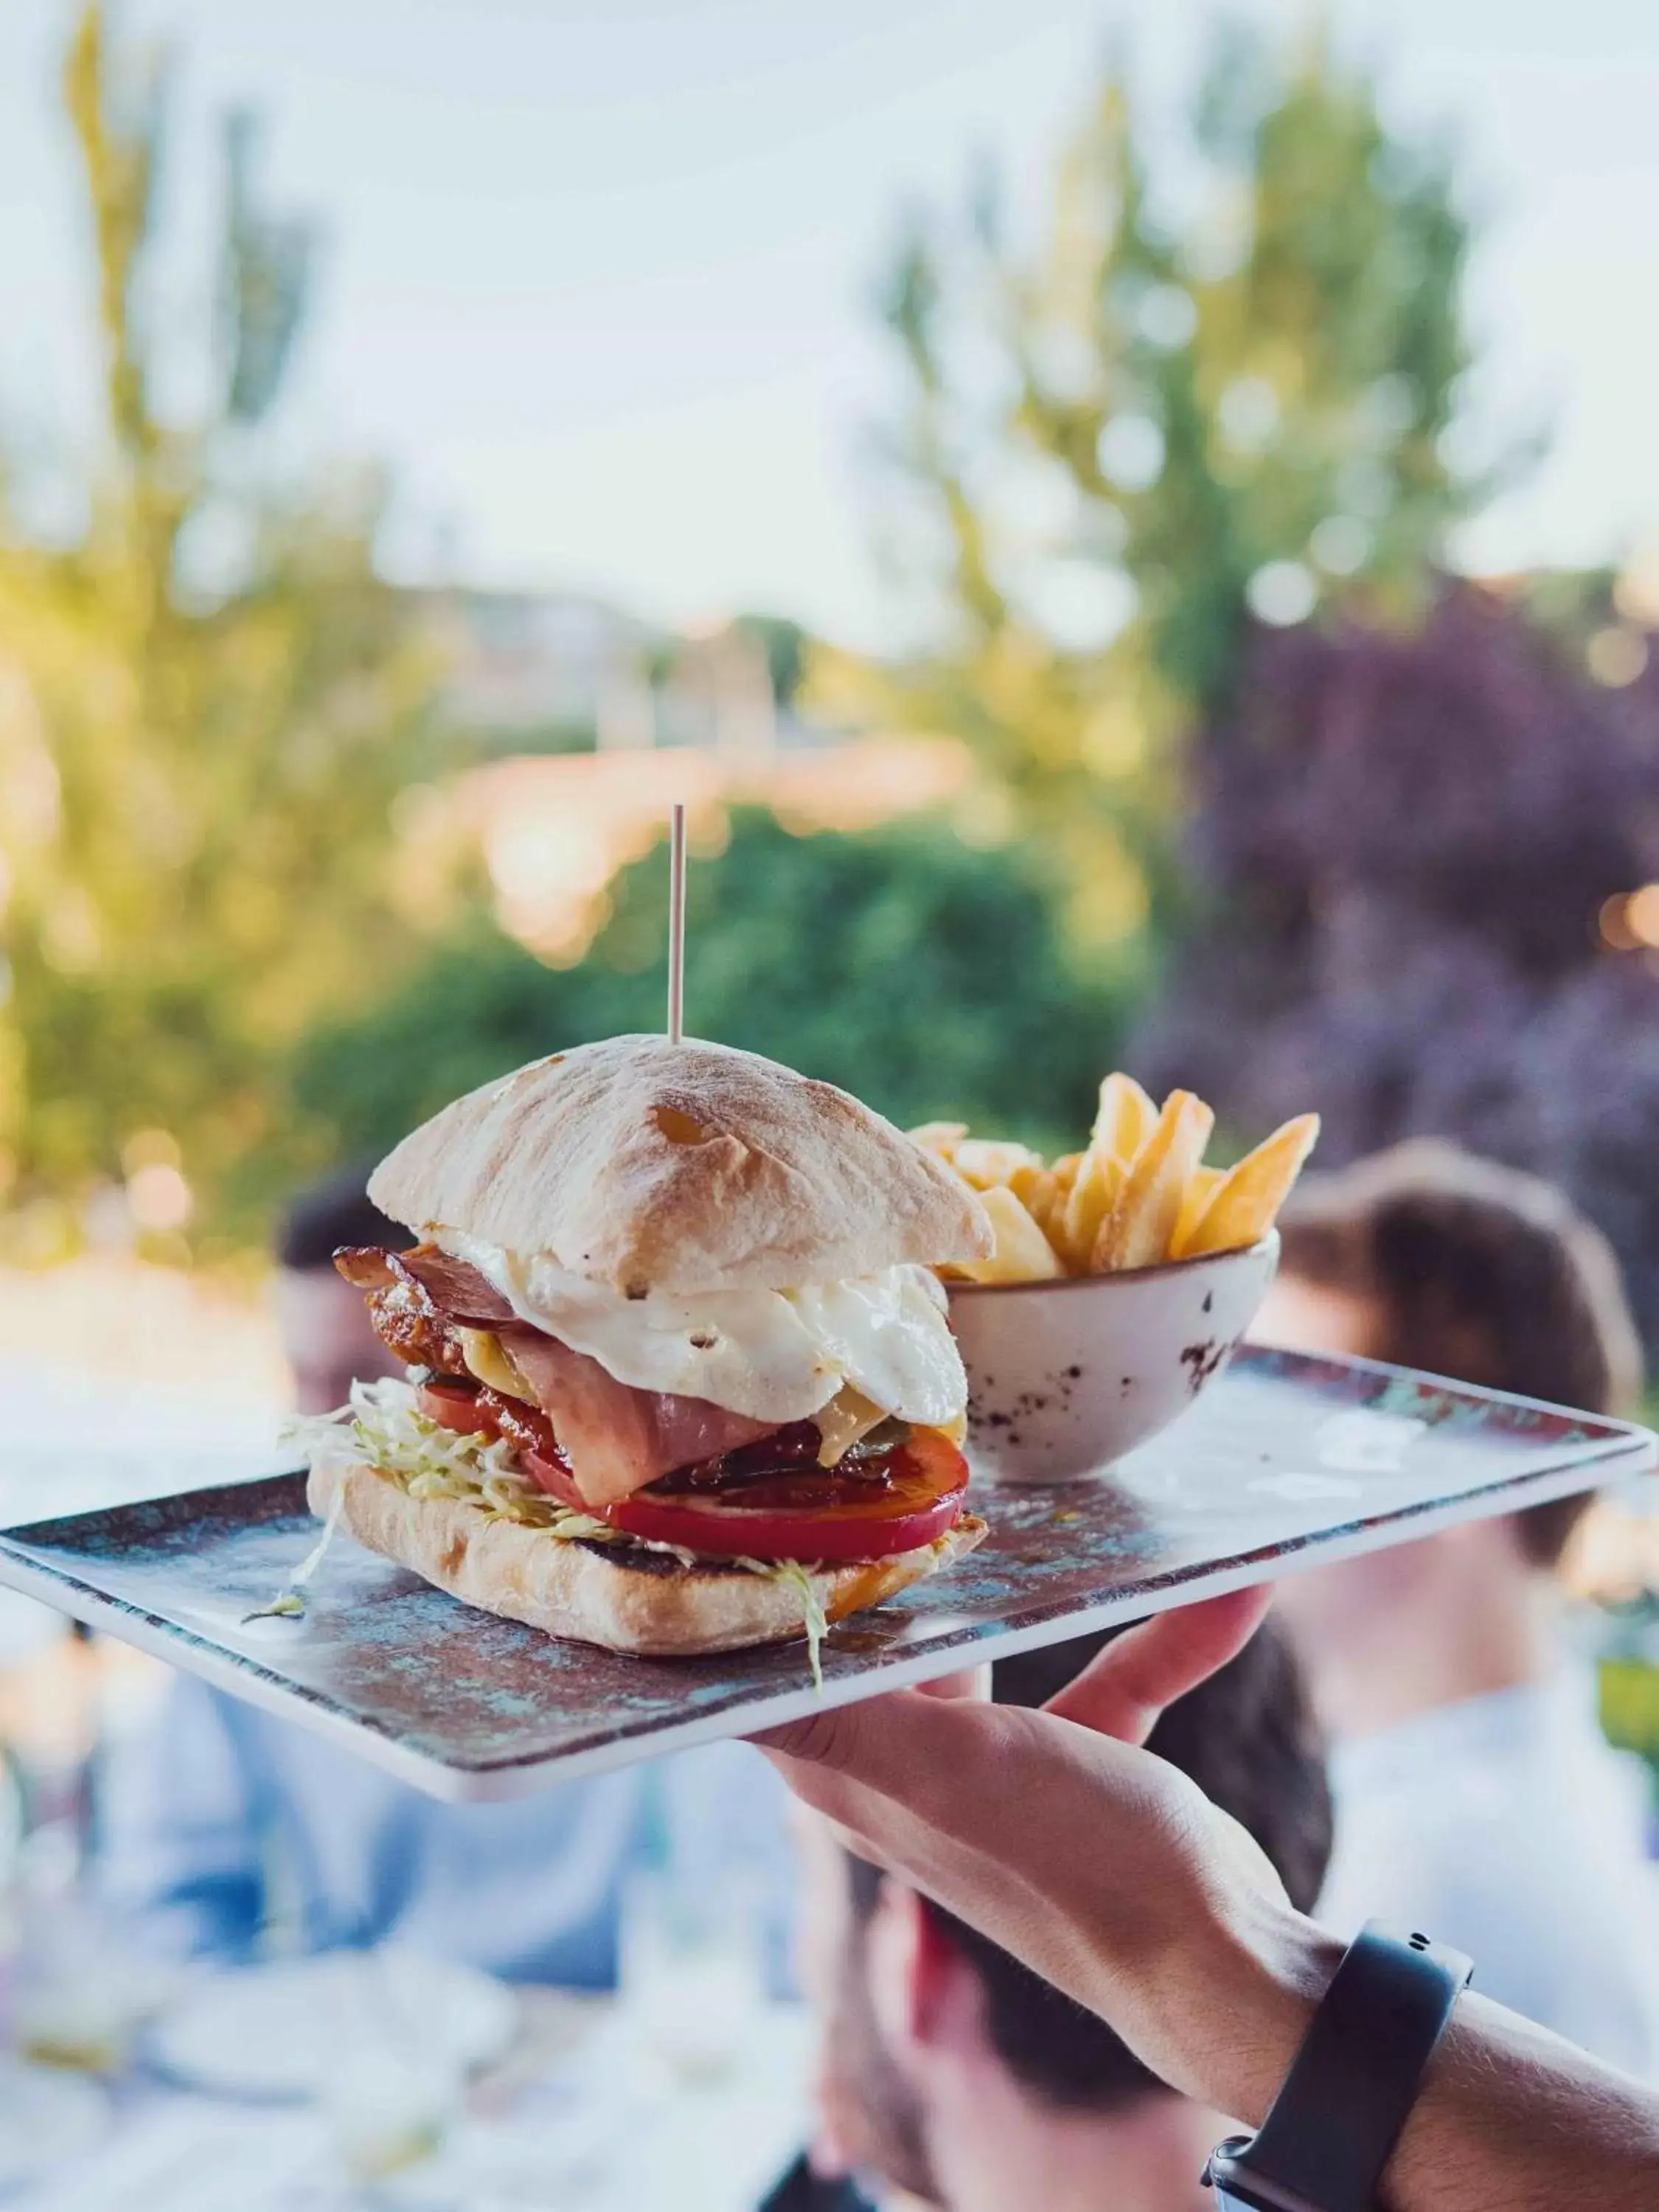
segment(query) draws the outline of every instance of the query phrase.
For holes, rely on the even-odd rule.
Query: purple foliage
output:
[[[1596,930],[1603,900],[1659,877],[1659,668],[1620,692],[1591,684],[1570,649],[1490,592],[1450,588],[1422,632],[1409,635],[1304,628],[1254,637],[1235,704],[1197,739],[1190,858],[1201,908],[1139,1045],[1148,1079],[1196,1086],[1241,1136],[1312,1104],[1327,1117],[1321,1156],[1332,1164],[1411,1133],[1441,1133],[1561,1181],[1609,1233],[1620,1251],[1650,1343],[1659,1340],[1659,955],[1607,951]]]

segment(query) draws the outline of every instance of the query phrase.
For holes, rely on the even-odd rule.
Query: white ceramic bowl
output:
[[[1010,1285],[951,1285],[951,1317],[966,1366],[969,1389],[968,1454],[975,1470],[1007,1481],[1051,1481],[1100,1474],[1185,1411],[1232,1353],[1258,1309],[1278,1262],[1279,1239],[1276,1230],[1250,1248],[1101,1276]]]

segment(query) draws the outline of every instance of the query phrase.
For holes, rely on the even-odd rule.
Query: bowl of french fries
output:
[[[1181,1414],[1225,1364],[1253,1319],[1278,1262],[1275,1218],[1319,1134],[1317,1115],[1297,1116],[1230,1167],[1206,1161],[1214,1115],[1194,1093],[1176,1090],[1158,1106],[1133,1077],[1115,1073],[1105,1078],[1087,1147],[1050,1161],[1023,1145],[975,1139],[961,1124],[932,1123],[911,1133],[977,1191],[996,1236],[991,1257],[947,1274],[952,1322],[969,1378],[969,1454],[977,1471],[1010,1481],[1059,1481],[1103,1474]]]

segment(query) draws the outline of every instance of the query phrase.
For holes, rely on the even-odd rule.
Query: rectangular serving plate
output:
[[[1369,1363],[1245,1350],[1175,1425],[1103,1478],[1048,1486],[975,1484],[972,1498],[992,1529],[981,1548],[954,1569],[832,1630],[824,1647],[823,1697],[813,1690],[800,1643],[688,1661],[641,1661],[560,1640],[470,1608],[341,1537],[309,1590],[304,1619],[244,1619],[281,1589],[316,1536],[298,1474],[184,1493],[0,1532],[0,1581],[341,1744],[434,1796],[453,1801],[490,1801],[757,1729],[1280,1575],[1622,1480],[1652,1466],[1659,1443],[1646,1430]]]

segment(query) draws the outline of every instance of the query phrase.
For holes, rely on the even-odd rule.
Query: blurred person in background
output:
[[[784,1791],[758,1753],[744,1744],[721,1743],[667,1760],[570,1784],[517,1804],[441,1805],[305,1732],[183,1675],[174,1678],[156,1724],[120,1747],[104,1783],[100,1822],[102,1882],[108,1899],[155,1948],[237,1964],[274,1949],[317,1949],[388,1941],[521,1980],[592,1988],[614,1984],[622,1893],[632,1868],[667,1858],[676,1875],[692,1882],[735,1870],[747,1877],[778,1972],[787,1950],[793,1867],[783,1822]],[[344,1174],[295,1200],[280,1231],[276,1302],[300,1411],[325,1411],[345,1401],[352,1378],[398,1371],[368,1325],[364,1299],[334,1273],[331,1255],[341,1244],[404,1244],[407,1234],[368,1204],[360,1172]]]
[[[300,1414],[324,1413],[347,1402],[353,1380],[403,1375],[404,1370],[375,1334],[362,1291],[344,1281],[332,1265],[334,1251],[346,1246],[404,1246],[408,1233],[375,1207],[367,1195],[368,1165],[348,1169],[293,1200],[283,1221],[276,1245],[277,1266],[272,1294],[284,1352],[292,1377],[294,1405]]]
[[[1477,1957],[1485,1992],[1640,2078],[1659,2080],[1659,1871],[1647,1860],[1650,1785],[1638,1761],[1608,1747],[1598,1728],[1594,1673],[1570,1649],[1559,1563],[1589,1499],[1576,1496],[1294,1576],[1281,1584],[1278,1613],[1294,1636],[1331,1748],[1336,1843],[1318,1917],[1347,1936],[1371,1913],[1423,1928]],[[1252,1334],[1282,1347],[1370,1357],[1598,1413],[1632,1411],[1641,1390],[1640,1350],[1611,1249],[1553,1186],[1436,1142],[1416,1140],[1306,1183],[1281,1217],[1281,1270]]]
[[[813,2150],[775,2191],[764,2212],[895,2212],[917,2200],[961,2212],[1198,2212],[1212,2201],[1197,2178],[1227,2122],[1165,2086],[1104,2025],[988,1939],[842,1848],[823,1820],[805,1814],[798,1823],[805,1869],[800,1974],[821,2014],[820,2132]],[[1162,1714],[1147,1747],[1184,1771],[1257,1839],[1299,1909],[1310,1908],[1326,1870],[1332,1819],[1320,1744],[1290,1644],[1269,1623],[1236,1658]],[[996,1701],[1035,1709],[1062,1689],[1111,1637],[1085,1637],[997,1664],[992,1693]]]

